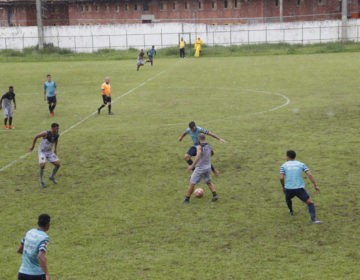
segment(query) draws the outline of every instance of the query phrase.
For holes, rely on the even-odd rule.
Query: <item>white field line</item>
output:
[[[218,88],[214,87],[216,88],[211,88],[209,89],[214,89],[232,91],[244,91],[262,93],[270,95],[276,95],[281,97],[285,99],[287,101],[286,102],[278,106],[262,111],[240,115],[233,117],[228,117],[216,119],[205,121],[198,120],[197,122],[205,123],[209,123],[226,120],[230,119],[234,119],[242,117],[249,116],[264,114],[280,109],[290,104],[290,98],[285,95],[281,93],[266,91],[262,90],[248,89],[228,88]],[[162,125],[163,126],[174,126],[188,124],[186,123],[171,123]],[[188,87],[186,89],[190,89],[192,90],[199,89],[203,89],[205,88],[195,87]],[[177,88],[179,89],[183,89],[185,88]]]
[[[137,86],[131,89],[125,93],[115,98],[112,102],[113,103],[114,103],[120,99],[132,93],[136,90],[143,86],[154,79],[166,72],[170,69],[176,65],[176,63],[173,64],[173,65],[150,78],[146,80]],[[90,118],[94,115],[97,114],[97,110],[96,110],[81,120],[77,122],[62,132],[60,135],[64,135],[66,133],[70,131]],[[0,169],[0,172],[4,171],[18,162],[19,160],[24,159],[29,156],[32,152],[28,152],[13,161]]]

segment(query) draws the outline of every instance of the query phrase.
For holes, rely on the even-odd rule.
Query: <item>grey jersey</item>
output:
[[[16,99],[15,98],[15,93],[9,92],[6,93],[2,96],[3,100],[3,104],[4,108],[9,108],[13,107],[11,105],[12,100]]]
[[[39,151],[44,152],[50,152],[52,149],[53,144],[56,142],[59,136],[60,135],[56,133],[54,136],[51,132],[52,131],[47,131],[47,136],[43,138],[41,144],[40,142]]]
[[[212,148],[210,144],[206,143],[201,143],[200,145],[202,149],[202,151],[200,159],[197,164],[196,168],[200,169],[201,170],[207,170],[211,168],[211,156]]]

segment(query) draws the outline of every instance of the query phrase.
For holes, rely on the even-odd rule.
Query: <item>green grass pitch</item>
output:
[[[0,217],[1,221],[0,256],[0,280],[16,279],[22,256],[16,254],[16,248],[26,231],[36,226],[37,216],[44,211],[52,216],[52,225],[49,232],[51,241],[47,255],[50,274],[55,280],[86,279],[106,280],[171,279],[220,279],[360,279],[359,205],[360,155],[359,133],[360,121],[359,53],[330,54],[186,59],[155,58],[154,67],[147,65],[136,73],[136,60],[0,63],[0,87],[4,93],[9,85],[14,85],[18,107],[14,114],[14,131],[0,130],[0,169],[17,160],[14,164],[0,172]],[[179,143],[178,138],[192,120],[228,141],[225,145],[209,137],[215,153],[212,160],[221,175],[213,180],[219,196],[218,203],[210,204],[211,195],[205,184],[199,184],[206,191],[202,200],[192,197],[190,205],[182,205],[189,178],[183,156],[192,143],[188,135]],[[316,206],[318,219],[325,221],[323,225],[311,225],[306,205],[294,198],[295,217],[289,216],[279,181],[279,167],[284,162],[286,149],[297,150],[297,159],[307,164],[321,188],[321,194],[315,193],[309,180],[305,181]],[[49,188],[42,189],[39,183],[37,149],[23,159],[35,134],[48,129],[53,121],[60,123],[60,132],[67,131],[59,139],[58,154],[62,164],[57,176],[58,186],[47,180],[52,168],[48,163],[44,174]],[[43,99],[43,83],[48,72],[58,84],[58,102],[54,118],[49,118],[47,107]],[[114,116],[108,116],[104,108],[101,115],[91,115],[101,103],[100,86],[105,76],[111,77]]]

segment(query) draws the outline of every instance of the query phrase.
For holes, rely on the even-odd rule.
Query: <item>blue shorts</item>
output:
[[[193,146],[190,148],[189,149],[186,154],[190,155],[191,156],[196,156],[197,152],[197,148]]]
[[[56,103],[56,96],[48,96],[47,99],[48,104],[55,103]]]
[[[309,195],[304,188],[299,188],[297,189],[284,189],[284,194],[285,192],[286,199],[291,199],[295,196],[297,197],[304,202],[306,202],[310,197]]]

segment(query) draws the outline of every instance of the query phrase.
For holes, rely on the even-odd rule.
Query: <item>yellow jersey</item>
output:
[[[179,47],[180,49],[185,48],[185,41],[181,40],[180,39]]]
[[[110,96],[111,90],[110,82],[109,84],[107,84],[104,82],[101,87],[102,91],[102,95],[105,95]]]

